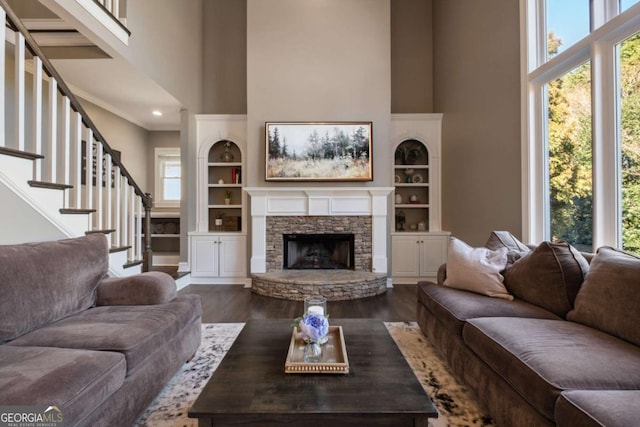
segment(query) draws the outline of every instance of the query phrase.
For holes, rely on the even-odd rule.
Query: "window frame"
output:
[[[156,147],[154,150],[154,170],[155,184],[154,204],[156,207],[171,208],[175,208],[180,207],[180,200],[166,200],[164,193],[164,181],[163,170],[165,161],[176,158],[180,163],[181,153],[180,147]],[[181,170],[180,179],[182,182],[183,176],[182,169]]]
[[[547,83],[565,74],[587,60],[591,60],[592,80],[593,184],[593,249],[606,245],[622,247],[621,226],[620,168],[619,161],[620,139],[618,123],[617,66],[616,45],[640,31],[640,2],[619,14],[617,0],[591,0],[591,32],[581,40],[548,60],[546,58],[546,33],[545,0],[520,0],[521,47],[522,203],[522,215],[523,239],[532,243],[549,240],[550,227],[546,141],[546,104],[544,88]]]

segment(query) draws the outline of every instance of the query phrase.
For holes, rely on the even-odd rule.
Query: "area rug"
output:
[[[493,422],[468,389],[453,378],[433,347],[429,344],[416,323],[391,322],[385,324],[412,369],[437,408],[440,416],[428,423],[430,427],[494,426]],[[135,423],[136,426],[163,427],[197,427],[197,420],[187,418],[187,412],[243,327],[242,323],[202,324],[202,343],[193,360],[183,366]]]

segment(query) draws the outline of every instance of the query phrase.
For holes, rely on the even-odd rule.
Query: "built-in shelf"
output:
[[[240,205],[209,205],[207,206],[211,209],[242,209],[242,206]]]
[[[245,115],[206,115],[196,115],[196,138],[198,142],[198,174],[196,229],[188,231],[189,249],[188,261],[192,284],[246,284],[250,282],[247,276],[246,212],[245,212],[247,196],[243,190],[246,180],[245,160],[247,123]]]
[[[179,261],[180,241],[180,213],[175,211],[155,211],[150,214],[151,235],[152,263],[155,266],[177,266]],[[147,226],[143,220],[143,227]]]
[[[243,163],[239,162],[210,162],[209,161],[208,166],[215,167],[241,167]]]
[[[392,114],[393,158],[392,178],[395,191],[393,212],[395,216],[391,231],[391,270],[393,283],[415,283],[421,280],[435,280],[440,264],[446,263],[449,233],[441,230],[441,203],[440,192],[441,178],[440,174],[441,160],[441,126],[442,114]]]

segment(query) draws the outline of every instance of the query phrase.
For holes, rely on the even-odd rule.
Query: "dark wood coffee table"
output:
[[[350,368],[350,374],[285,374],[284,367],[292,331],[290,319],[259,320],[255,319],[247,322],[237,339],[189,411],[188,416],[199,420],[199,426],[259,426],[263,427],[289,425],[334,427],[345,426],[428,426],[428,418],[436,418],[439,414],[388,332],[382,321],[371,319],[330,319],[331,324],[343,327]]]

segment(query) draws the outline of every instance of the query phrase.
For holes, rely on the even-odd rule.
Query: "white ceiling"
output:
[[[125,61],[121,59],[103,58],[105,59],[53,59],[52,63],[75,94],[119,116],[148,130],[180,130],[180,113],[181,104],[167,92],[149,78],[140,73]],[[152,114],[152,110],[160,110],[163,114],[160,118]]]

